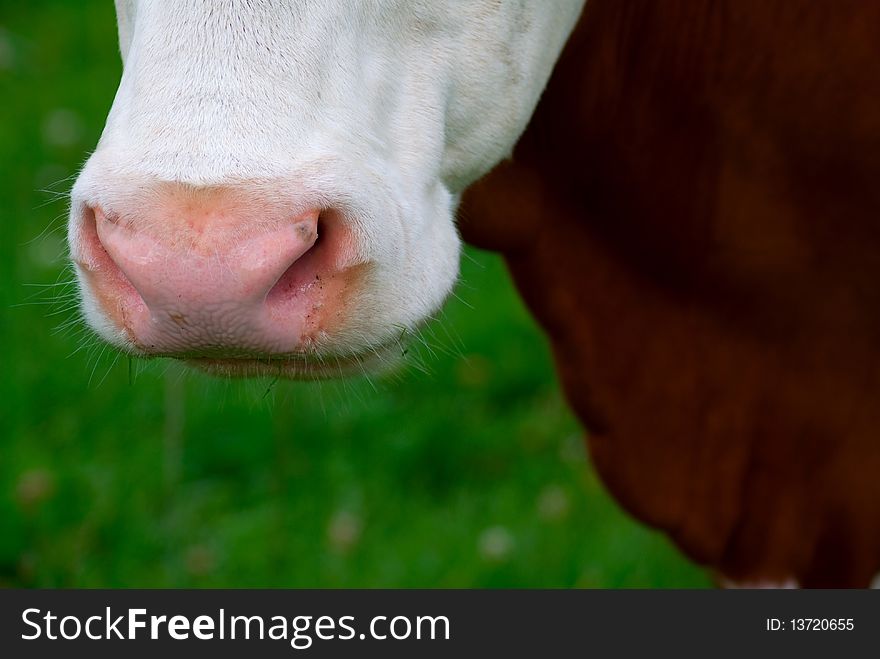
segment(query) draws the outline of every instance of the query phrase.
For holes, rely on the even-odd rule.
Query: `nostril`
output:
[[[292,261],[288,261],[287,266],[274,283],[266,295],[266,302],[270,307],[294,300],[309,289],[320,275],[318,271],[319,267],[319,257],[323,245],[326,241],[325,234],[326,227],[322,213],[317,213],[313,222],[300,222],[294,227],[299,238],[307,248],[298,255]]]
[[[96,212],[95,208],[88,206],[84,206],[76,230],[71,233],[71,258],[79,266],[87,271],[96,271],[110,259],[98,234]]]
[[[322,210],[318,215],[315,228],[316,232],[315,241],[312,247],[313,250],[318,248],[325,238],[325,233],[327,230],[327,210]]]
[[[136,280],[131,277],[137,273],[134,265],[144,260],[147,252],[151,246],[146,244],[140,235],[136,235],[129,223],[123,220],[119,214],[112,212],[106,212],[100,207],[96,206],[92,212],[95,237],[100,251],[106,259],[107,263],[105,269],[112,270],[115,278],[122,278],[137,290],[138,286]]]
[[[98,242],[105,253],[118,264],[118,262],[113,253],[121,239],[121,234],[128,233],[131,229],[121,218],[120,214],[110,211],[108,212],[99,206],[90,209],[92,217],[92,223]]]
[[[114,332],[123,334],[131,344],[141,346],[132,328],[132,320],[140,314],[147,313],[146,303],[138,291],[123,271],[102,240],[98,223],[109,224],[119,222],[118,216],[105,214],[100,207],[83,206],[76,232],[71,234],[71,257],[78,267],[81,275],[88,283],[89,297],[84,299],[83,310],[94,326],[103,332],[109,331],[105,322],[96,315],[96,306],[104,311],[115,324]]]
[[[106,225],[118,226],[119,220],[119,215],[106,213],[98,206],[92,207],[86,206],[83,211],[82,220],[73,245],[72,256],[75,262],[86,270],[92,272],[99,272],[106,276],[124,276],[106,243],[107,229]]]
[[[340,211],[333,209],[324,209],[318,216],[315,225],[315,238],[309,249],[289,265],[268,293],[266,297],[266,304],[274,312],[297,306],[302,299],[310,300],[310,313],[318,311],[329,290],[335,290],[336,284],[330,283],[344,276],[361,262],[358,256],[347,220]]]

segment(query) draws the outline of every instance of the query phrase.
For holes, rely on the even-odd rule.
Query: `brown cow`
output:
[[[668,533],[685,553],[736,583],[866,587],[880,566],[880,230],[880,5],[856,1],[641,1],[591,0],[513,157],[468,191],[461,212],[463,234],[472,244],[503,252],[519,288],[551,340],[566,395],[589,431],[589,448],[598,471],[613,494],[637,518]]]

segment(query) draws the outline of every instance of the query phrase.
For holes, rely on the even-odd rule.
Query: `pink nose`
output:
[[[149,353],[185,356],[262,356],[296,352],[302,348],[326,300],[323,281],[331,280],[338,270],[335,255],[323,253],[318,247],[319,211],[311,210],[288,217],[246,218],[246,210],[186,206],[174,209],[175,219],[135,220],[94,207],[93,257],[88,268],[98,298],[136,346]]]

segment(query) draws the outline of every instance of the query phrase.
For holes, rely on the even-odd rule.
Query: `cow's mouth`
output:
[[[391,342],[359,353],[347,354],[296,354],[261,356],[224,357],[202,356],[187,357],[182,359],[186,364],[215,376],[230,378],[272,377],[294,380],[316,380],[327,379],[379,372],[398,364],[404,351],[397,342]]]

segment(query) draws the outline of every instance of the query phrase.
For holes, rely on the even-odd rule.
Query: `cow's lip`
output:
[[[307,355],[303,354],[260,356],[226,357],[210,357],[200,356],[188,357],[181,359],[187,364],[212,375],[230,378],[272,377],[294,380],[312,380],[327,379],[369,373],[391,366],[398,361],[399,352],[397,343],[390,343],[364,352],[341,355]]]

